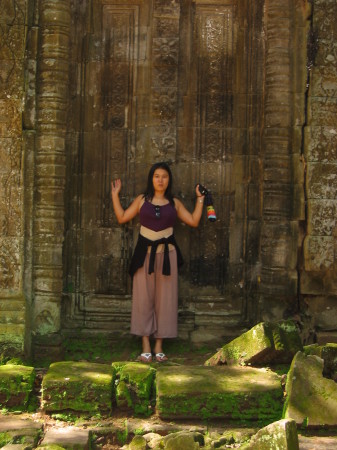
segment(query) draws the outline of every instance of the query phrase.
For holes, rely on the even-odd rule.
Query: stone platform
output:
[[[281,418],[283,393],[280,376],[270,370],[247,367],[233,367],[227,366],[215,367],[193,366],[159,366],[156,370],[149,365],[138,363],[115,363],[111,366],[102,364],[67,362],[60,362],[51,365],[42,383],[42,407],[47,412],[75,411],[79,413],[95,413],[99,411],[112,414],[123,411],[139,415],[150,415],[155,412],[163,419],[222,419],[239,421],[270,422]]]
[[[247,367],[232,367],[228,366],[212,367],[180,366],[182,367],[162,367],[157,370],[156,392],[156,406],[157,412],[161,418],[170,419],[220,419],[247,421],[265,420],[270,422],[280,419],[282,414],[282,400],[283,394],[280,377],[271,371]]]

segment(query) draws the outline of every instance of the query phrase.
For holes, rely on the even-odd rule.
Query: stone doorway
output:
[[[256,271],[259,265],[260,191],[261,174],[258,159],[261,152],[264,53],[262,35],[263,1],[252,2],[235,0],[165,2],[133,0],[128,2],[103,0],[90,2],[74,2],[72,6],[70,119],[68,123],[67,140],[66,233],[64,257],[65,274],[62,321],[64,332],[101,332],[114,335],[128,332],[129,326],[131,284],[127,269],[138,230],[137,221],[121,228],[114,219],[110,198],[110,180],[121,176],[123,185],[122,203],[126,206],[145,186],[147,170],[154,161],[169,161],[174,175],[175,191],[190,210],[194,203],[194,186],[199,180],[212,190],[218,221],[212,224],[204,217],[198,231],[179,225],[176,234],[186,262],[180,277],[180,336],[194,340],[221,339],[236,333],[256,312]]]

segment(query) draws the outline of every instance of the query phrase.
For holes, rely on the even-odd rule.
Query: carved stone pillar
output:
[[[262,266],[260,292],[260,313],[263,319],[282,318],[284,311],[295,303],[297,294],[296,247],[296,229],[294,230],[291,222],[293,205],[291,159],[292,148],[293,118],[291,55],[293,0],[267,0],[266,5],[266,14],[265,18],[266,34],[265,99],[264,155],[263,188],[263,213],[261,239],[261,260]]]
[[[35,151],[35,192],[33,234],[34,249],[33,254],[33,283],[34,295],[32,313],[33,328],[38,336],[43,336],[58,332],[60,328],[60,313],[63,276],[62,257],[62,248],[64,236],[64,191],[66,170],[65,165],[65,140],[67,117],[68,91],[70,12],[70,3],[66,0],[41,0],[39,6],[39,27],[40,31],[38,52],[37,81],[37,131]]]

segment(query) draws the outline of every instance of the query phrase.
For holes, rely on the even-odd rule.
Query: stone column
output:
[[[60,314],[63,276],[62,251],[64,236],[64,194],[66,167],[65,162],[65,141],[67,121],[69,62],[70,6],[69,0],[40,0],[39,9],[39,38],[37,76],[37,117],[35,153],[35,177],[33,239],[34,244],[33,255],[33,283],[34,295],[32,312],[33,328],[38,338],[35,342],[55,344],[55,339],[49,339],[50,335],[60,331]]]
[[[265,26],[266,36],[265,87],[265,117],[263,143],[264,151],[262,228],[261,233],[261,274],[259,316],[264,320],[281,319],[287,310],[291,310],[297,303],[297,228],[297,223],[292,223],[293,205],[292,178],[292,164],[294,121],[294,102],[292,80],[292,44],[295,19],[295,2],[291,0],[266,0]]]

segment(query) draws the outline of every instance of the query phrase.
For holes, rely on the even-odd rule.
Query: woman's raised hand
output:
[[[111,193],[114,194],[119,194],[119,193],[121,189],[121,181],[120,179],[116,179],[114,183],[114,181],[111,182]]]

